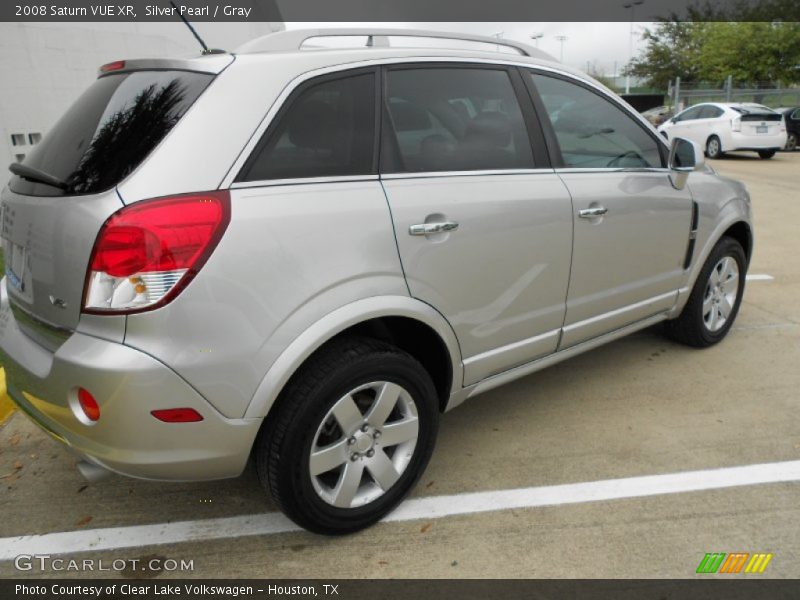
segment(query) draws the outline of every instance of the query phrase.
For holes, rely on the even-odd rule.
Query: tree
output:
[[[696,81],[698,77],[698,36],[695,35],[696,23],[673,20],[657,22],[652,30],[646,29],[642,38],[647,44],[642,54],[631,61],[623,70],[623,74],[645,79],[651,87],[666,89],[674,77],[681,77],[682,81],[689,82]]]
[[[694,33],[699,37],[697,59],[697,71],[701,79],[717,82],[731,76],[734,80],[756,85],[767,82],[789,84],[800,82],[800,22],[715,22],[698,24]]]
[[[790,84],[800,82],[800,22],[785,22],[663,21],[656,24],[652,31],[647,30],[643,36],[647,44],[642,54],[626,66],[624,73],[647,79],[653,87],[667,88],[669,82],[679,76],[683,82],[691,83],[701,81],[721,83],[729,76],[738,81],[757,85],[764,82]]]

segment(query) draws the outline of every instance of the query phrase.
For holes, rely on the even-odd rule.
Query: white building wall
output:
[[[201,48],[182,22],[169,23],[0,23],[0,137],[0,189],[6,184],[10,175],[6,166],[33,149],[29,139],[30,134],[44,134],[96,77],[98,66],[111,61],[128,58],[168,57],[197,54]],[[283,28],[283,23],[198,23],[194,26],[209,46],[229,50],[248,40]],[[13,145],[13,134],[22,134],[25,144]]]

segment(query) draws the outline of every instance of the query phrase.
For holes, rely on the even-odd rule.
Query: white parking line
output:
[[[767,281],[774,280],[774,277],[768,274],[748,274],[745,279],[748,281]]]
[[[449,516],[515,509],[572,504],[708,490],[772,483],[800,481],[800,460],[636,477],[580,483],[418,498],[406,501],[384,520],[391,522],[441,518]],[[10,560],[21,554],[58,554],[119,549],[155,545],[224,539],[299,531],[298,527],[278,512],[262,514],[182,522],[53,533],[40,535],[0,538],[0,560]]]

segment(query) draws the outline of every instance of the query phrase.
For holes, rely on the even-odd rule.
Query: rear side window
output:
[[[658,141],[652,136],[629,114],[608,99],[578,84],[558,78],[536,74],[530,74],[543,103],[557,139],[565,166],[576,168],[661,168],[662,158]]]
[[[692,120],[700,118],[701,111],[703,110],[703,106],[696,106],[686,110],[675,117],[675,122],[679,122],[683,121]]]
[[[418,172],[533,168],[534,161],[525,122],[507,71],[499,69],[473,68],[444,68],[391,68],[387,73],[386,113],[382,158],[383,172]]]
[[[275,124],[270,127],[237,177],[237,181],[256,181],[278,179],[372,174],[374,170],[373,163],[375,136],[375,77],[372,72],[317,83],[303,89],[292,99]]]
[[[16,177],[12,178],[10,186],[13,191],[23,194],[52,196],[93,194],[112,188],[136,168],[175,125],[213,79],[213,75],[179,71],[139,71],[135,72],[107,75],[96,80],[34,148],[23,163],[66,182],[69,189],[63,190]]]
[[[698,117],[700,119],[716,118],[721,117],[724,111],[721,108],[711,105],[703,106]]]

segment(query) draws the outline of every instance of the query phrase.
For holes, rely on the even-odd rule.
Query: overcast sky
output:
[[[556,38],[563,35],[567,37],[564,46],[564,63],[586,70],[588,61],[598,73],[611,76],[614,72],[614,66],[618,71],[629,61],[629,39],[633,39],[633,56],[642,47],[641,32],[649,23],[633,23],[634,35],[630,36],[631,24],[615,22],[601,23],[597,22],[587,23],[574,22],[566,23],[462,23],[456,22],[408,23],[286,23],[287,29],[337,27],[404,27],[445,31],[457,31],[491,36],[502,32],[503,37],[536,44],[529,36],[543,32],[544,36],[538,41],[539,48],[559,59],[561,51],[561,42]]]

